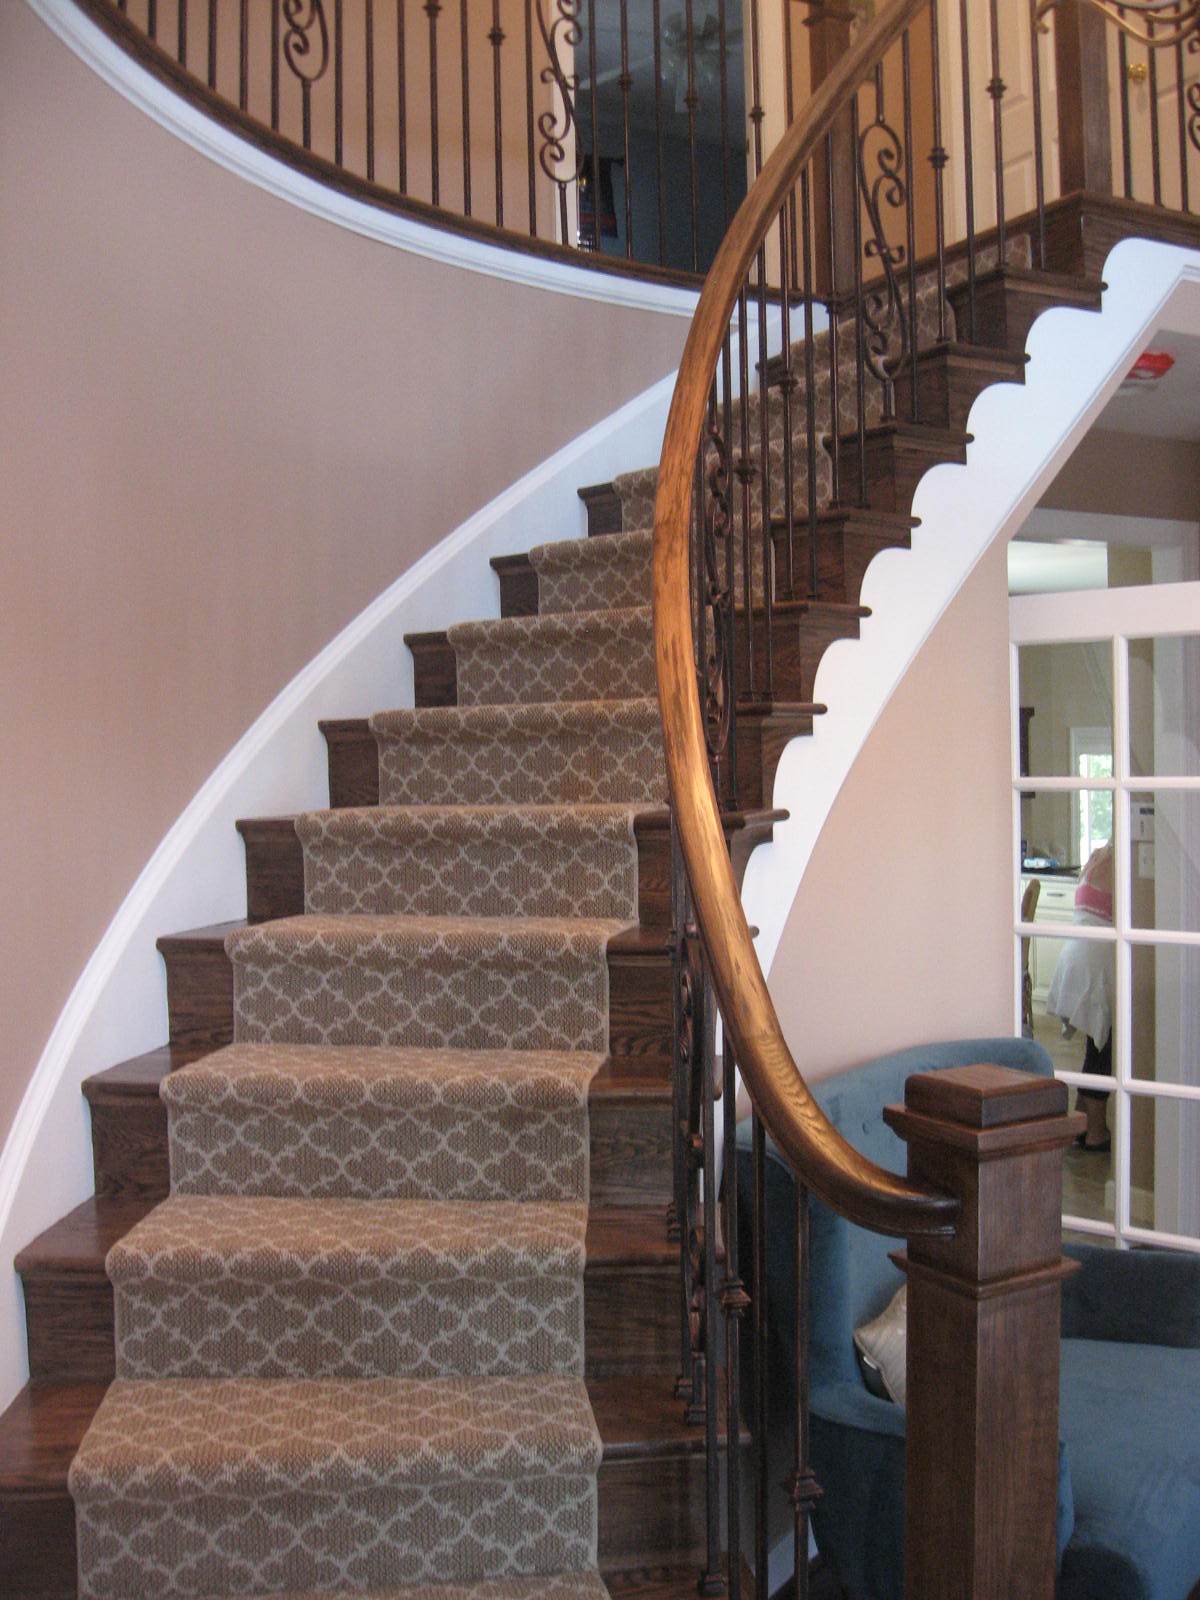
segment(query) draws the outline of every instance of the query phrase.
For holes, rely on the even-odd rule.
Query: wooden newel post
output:
[[[1061,1280],[1069,1269],[1061,1257],[1061,1176],[1063,1149],[1084,1122],[1067,1114],[1067,1088],[1054,1080],[989,1064],[914,1076],[907,1081],[904,1107],[889,1107],[884,1118],[908,1144],[908,1174],[924,1187],[955,1193],[962,1201],[961,1219],[953,1237],[913,1237],[903,1260],[908,1276],[906,1503],[906,1597],[914,1600],[1054,1600]]]
[[[1055,60],[1059,132],[1060,189],[1063,194],[1081,191],[1105,195],[1113,193],[1107,20],[1085,0],[1061,0],[1054,12]]]

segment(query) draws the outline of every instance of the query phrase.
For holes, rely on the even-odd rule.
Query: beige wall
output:
[[[0,574],[1,873],[8,919],[0,991],[6,1038],[0,1064],[0,1138],[4,1135],[63,1002],[124,895],[173,820],[238,737],[298,670],[420,554],[534,464],[676,365],[686,325],[681,319],[625,312],[438,267],[326,225],[236,179],[174,140],[93,77],[20,3],[0,4]],[[530,528],[530,543],[557,530]]]
[[[1182,521],[1200,521],[1200,444],[1172,439],[1159,439],[1093,428],[1086,434],[1039,502],[1040,507]]]
[[[884,1051],[939,1039],[1013,1032],[1012,828],[1009,726],[1006,546],[1000,541],[987,552],[928,638],[863,746],[820,837],[784,929],[771,972],[772,991],[792,1053],[810,1082]]]

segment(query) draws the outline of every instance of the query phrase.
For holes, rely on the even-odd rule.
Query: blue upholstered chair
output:
[[[1200,1257],[1155,1250],[1119,1252],[1099,1246],[1068,1249],[1083,1265],[1064,1286],[1060,1416],[1058,1600],[1184,1600],[1200,1579]],[[822,1553],[853,1600],[903,1600],[904,1409],[869,1393],[857,1364],[852,1333],[885,1308],[903,1279],[887,1255],[897,1244],[848,1224],[814,1199],[811,1210],[811,1456],[824,1495],[814,1515],[814,1532]],[[985,1060],[1044,1074],[1052,1067],[1042,1047],[1024,1039],[985,1039],[930,1046],[884,1057],[824,1081],[814,1093],[831,1121],[860,1151],[891,1170],[904,1171],[905,1147],[882,1121],[883,1106],[903,1101],[905,1079],[914,1073]],[[793,1413],[795,1249],[793,1179],[772,1149],[767,1169],[769,1353],[773,1416]],[[747,1228],[752,1194],[748,1125],[740,1129],[737,1164],[743,1271],[750,1262]],[[781,1454],[775,1479],[785,1476],[788,1440],[782,1435],[771,1443]]]

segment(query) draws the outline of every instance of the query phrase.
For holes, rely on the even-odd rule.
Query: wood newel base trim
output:
[[[1061,0],[1054,13],[1055,67],[1058,112],[1060,191],[1064,195],[1080,189],[1103,195],[1113,194],[1107,19],[1084,0]]]
[[[1083,1117],[1067,1115],[1067,1090],[1057,1082],[989,1064],[915,1076],[907,1083],[905,1107],[888,1107],[884,1118],[908,1144],[908,1175],[923,1185],[955,1193],[963,1207],[954,1236],[914,1236],[899,1261],[908,1274],[906,1501],[906,1595],[909,1600],[1054,1600],[1058,1458],[1058,1396],[1061,1280],[1071,1268],[1061,1257],[1061,1174],[1063,1149],[1083,1126]]]

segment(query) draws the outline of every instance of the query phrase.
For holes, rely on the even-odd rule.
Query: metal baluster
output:
[[[836,185],[833,180],[834,145],[831,132],[825,139],[825,158],[829,252],[829,355],[831,382],[831,458],[832,502],[836,507],[841,501],[840,411],[838,345],[840,312],[837,279],[837,240]],[[810,551],[810,588],[816,593],[816,544]],[[810,401],[809,430],[815,434],[815,412]],[[815,438],[811,455],[815,458]],[[808,273],[808,284],[812,284],[812,276]]]
[[[1118,30],[1118,68],[1120,92],[1124,194],[1126,198],[1131,198],[1133,193],[1131,125],[1129,94],[1129,76],[1128,41],[1124,31]],[[1124,20],[1125,13],[1124,8],[1118,8],[1117,17]]]
[[[177,59],[180,65],[186,67],[187,41],[187,0],[178,0],[177,11]]]
[[[715,1356],[719,1338],[716,1254],[717,1213],[716,1196],[714,1091],[715,1087],[715,999],[711,980],[705,966],[702,979],[703,1180],[704,1197],[703,1206],[704,1261],[706,1489],[707,1507],[707,1563],[699,1584],[700,1595],[717,1596],[726,1593],[722,1576],[719,1477],[719,1399]]]
[[[998,7],[997,0],[990,0],[991,56],[992,76],[987,86],[987,91],[993,102],[993,117],[996,217],[998,264],[1002,268],[1006,261],[1006,245],[1002,116],[1002,101],[1007,88],[1000,76],[1000,48]]]
[[[935,216],[938,316],[938,343],[947,341],[947,320],[944,177],[948,156],[943,142],[942,127],[940,52],[938,20],[938,0],[930,0],[931,71],[933,106],[933,147],[929,156],[935,179]],[[1040,226],[1043,258],[1045,249],[1044,207]],[[1030,0],[1031,5],[1036,5],[1036,0]]]
[[[725,585],[729,613],[726,631],[726,644],[730,657],[727,683],[730,702],[728,709],[729,729],[728,737],[727,796],[730,809],[736,809],[738,804],[737,727],[738,674],[737,665],[735,570],[735,527],[730,494],[730,512],[726,538],[726,562]],[[726,463],[734,460],[732,435],[733,421],[731,331],[727,330],[722,352],[723,413],[722,424]]]
[[[745,693],[753,698],[755,681],[755,656],[753,636],[754,599],[751,579],[752,563],[752,483],[756,474],[751,454],[749,427],[749,396],[748,307],[747,290],[743,285],[738,301],[739,389],[739,454],[735,464],[735,473],[741,485],[741,507],[743,607],[745,622]]]
[[[404,0],[397,0],[397,93],[398,115],[398,186],[400,194],[407,194],[407,151],[408,143],[406,77],[406,32]]]
[[[819,1493],[809,1465],[809,1356],[810,1334],[809,1233],[809,1190],[798,1178],[795,1185],[795,1218],[797,1261],[796,1283],[794,1372],[797,1401],[794,1470],[792,1489],[794,1512],[794,1554],[797,1600],[807,1600],[809,1592],[808,1573],[809,1527],[811,1509]]]
[[[633,81],[630,74],[628,16],[627,0],[620,0],[620,27],[621,71],[618,81],[622,97],[622,119],[624,170],[625,252],[627,260],[633,258],[633,229],[630,118],[630,93]],[[598,184],[594,180],[598,215],[599,195]]]
[[[499,0],[493,0],[492,27],[488,36],[493,49],[493,102],[494,124],[495,192],[495,215],[496,225],[502,227],[504,220],[503,193],[503,150],[501,49],[505,39],[500,23]]]
[[[968,0],[959,0],[962,60],[961,61],[964,116],[963,123],[965,200],[967,239],[967,258],[969,325],[970,342],[977,342],[975,240],[974,201],[973,146],[968,21]]]
[[[208,0],[208,31],[207,82],[210,89],[215,91],[217,78],[217,0]]]
[[[438,69],[437,26],[441,5],[440,0],[425,0],[424,8],[429,22],[430,128],[431,164],[431,199],[435,206],[440,203],[439,138]]]
[[[1188,142],[1185,106],[1185,70],[1184,55],[1182,43],[1176,43],[1174,51],[1176,68],[1176,86],[1181,190],[1180,209],[1186,212],[1189,208]]]
[[[779,214],[781,335],[783,367],[780,384],[783,419],[783,476],[785,556],[784,582],[788,599],[795,599],[793,546],[794,510],[793,394],[797,381],[793,372],[791,342],[791,276],[789,270],[789,243],[786,204]],[[761,389],[765,405],[769,404],[770,393],[767,377],[767,361],[764,351],[761,357]],[[773,520],[768,511],[767,526],[769,533],[773,526]],[[774,558],[774,541],[771,537],[770,552]]]
[[[858,452],[859,506],[867,504],[865,397],[865,334],[863,310],[862,231],[861,210],[856,189],[853,215],[855,332],[856,336],[856,419]],[[859,147],[859,126],[858,99],[856,94],[851,101],[852,144],[856,151]]]
[[[1147,15],[1146,30],[1150,42],[1147,48],[1149,64],[1149,100],[1152,159],[1153,204],[1158,208],[1162,205],[1161,157],[1160,140],[1157,53],[1154,43],[1155,29],[1153,19]]]
[[[769,1304],[766,1260],[765,1129],[756,1110],[752,1122],[753,1245],[754,1250],[753,1301],[755,1353],[755,1566],[756,1592],[766,1595],[769,1560],[768,1498],[769,1492],[769,1465],[767,1445],[769,1380],[768,1369]]]
[[[811,166],[806,166],[801,175],[801,232],[804,308],[807,483],[809,551],[807,591],[811,598],[818,598],[818,535],[817,458],[813,289],[811,190]],[[835,444],[835,463],[838,421],[835,409],[831,429]],[[831,336],[836,316],[836,304],[830,311]],[[833,401],[837,404],[836,379],[831,386]],[[835,186],[831,182],[827,186],[831,202]],[[789,561],[791,556],[789,537]]]
[[[689,177],[690,211],[693,271],[699,271],[699,207],[698,174],[696,152],[696,116],[698,105],[695,70],[694,0],[685,0],[685,17],[687,52],[687,87],[685,98],[688,120]]]
[[[470,96],[469,51],[467,0],[460,0],[460,34],[463,170],[463,197],[464,215],[470,217],[472,213],[471,196],[470,129]]]
[[[588,14],[589,20],[588,47],[590,103],[592,148],[591,174],[594,226],[594,248],[600,252],[600,223],[601,173],[600,128],[598,107],[597,56],[597,0],[591,0]]]
[[[909,305],[909,352],[911,383],[911,420],[916,421],[919,414],[919,351],[915,227],[915,182],[913,170],[913,144],[910,34],[907,28],[901,36],[904,158],[906,177],[906,240]]]
[[[248,107],[248,0],[240,0],[239,9],[239,107],[242,112],[246,112]]]
[[[157,0],[147,0],[147,34],[151,41],[156,42],[157,38]]]
[[[666,264],[665,235],[665,205],[663,159],[662,54],[660,0],[652,0],[652,21],[654,41],[655,109],[656,147],[656,179],[658,242],[658,258],[660,267]]]
[[[343,164],[344,96],[344,55],[343,10],[342,0],[334,0],[334,77],[335,99],[335,164],[340,168]]]
[[[708,587],[705,556],[708,534],[705,459],[710,433],[715,417],[715,384],[710,391],[706,421],[696,457],[695,490],[697,535],[694,552],[694,587],[695,609],[694,635],[698,678],[701,696],[701,710],[707,725],[706,670],[708,655],[706,596]]]
[[[532,23],[532,0],[525,0],[524,12],[525,26],[525,51],[527,99],[526,106],[529,234],[532,238],[537,236],[536,172],[535,167],[533,42]]]
[[[271,29],[271,128],[278,133],[280,123],[280,0],[272,0]],[[181,4],[180,9],[181,18],[186,14],[186,6]]]
[[[760,544],[762,555],[763,644],[762,649],[763,676],[762,695],[768,702],[773,696],[773,626],[771,580],[771,490],[769,392],[767,381],[768,327],[767,268],[765,247],[757,255],[758,342],[760,437]]]
[[[672,807],[670,822],[670,853],[671,937],[674,1059],[672,1065],[673,1121],[673,1199],[668,1212],[668,1237],[680,1242],[680,1374],[675,1388],[676,1397],[690,1403],[693,1391],[689,1239],[688,1160],[690,1094],[686,1076],[691,1054],[687,1039],[690,1022],[686,969],[684,964],[687,911],[686,882],[675,813]]]
[[[791,126],[794,120],[792,8],[785,0],[783,13],[784,29],[785,113],[787,127]],[[791,272],[792,282],[798,282],[799,277],[796,198],[794,190],[788,201],[790,222]]]
[[[724,1187],[725,1207],[725,1270],[722,1298],[725,1323],[727,1404],[726,1439],[726,1500],[729,1600],[741,1600],[741,1488],[740,1453],[741,1417],[740,1344],[743,1315],[750,1303],[739,1274],[738,1206],[736,1175],[736,1063],[728,1034],[724,1035],[723,1051]]]
[[[368,181],[374,181],[375,171],[375,120],[374,97],[375,88],[373,0],[365,0],[365,49],[366,103],[365,107],[366,125],[366,156]]]
[[[728,230],[731,214],[731,194],[728,77],[727,15],[726,0],[718,0],[720,117],[721,127],[721,156],[723,223],[724,231]]]
[[[1030,0],[1029,22],[1030,26],[1034,148],[1034,164],[1037,228],[1037,264],[1043,271],[1046,267],[1046,227],[1045,204],[1044,147],[1040,51],[1040,34],[1037,18],[1037,0]]]

